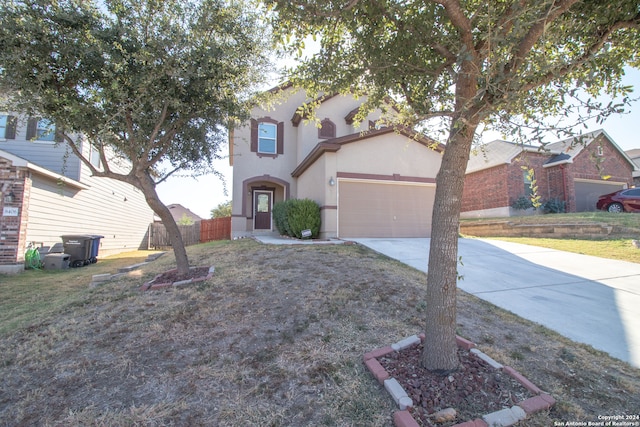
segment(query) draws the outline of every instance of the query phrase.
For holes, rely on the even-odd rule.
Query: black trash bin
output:
[[[71,267],[81,267],[90,263],[92,247],[94,238],[90,235],[63,235],[61,237],[63,241],[64,253],[70,256],[69,262]]]

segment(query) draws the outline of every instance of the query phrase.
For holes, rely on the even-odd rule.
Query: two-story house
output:
[[[320,238],[379,237],[425,237],[430,235],[432,210],[435,193],[435,178],[441,163],[442,146],[425,136],[410,129],[378,126],[382,111],[373,112],[359,122],[354,120],[364,100],[346,95],[325,95],[318,99],[310,99],[304,91],[287,84],[274,89],[281,101],[271,108],[259,107],[252,110],[252,120],[230,131],[230,157],[233,168],[233,190],[232,233],[233,238],[275,231],[271,211],[274,203],[292,198],[311,199],[319,204],[321,212]],[[311,103],[316,105],[314,119],[304,117],[302,106]]]
[[[88,234],[105,236],[100,240],[100,255],[104,255],[146,247],[146,236],[149,224],[153,221],[153,212],[148,206],[141,191],[128,184],[110,179],[92,177],[89,169],[70,151],[66,144],[55,141],[55,126],[48,120],[36,118],[21,118],[16,115],[0,112],[0,272],[17,272],[23,267],[25,251],[29,243],[34,242],[39,245],[50,246],[62,242],[61,235]],[[100,167],[100,159],[87,140],[83,140],[83,150],[96,167]],[[126,162],[119,162],[111,167],[126,170]]]

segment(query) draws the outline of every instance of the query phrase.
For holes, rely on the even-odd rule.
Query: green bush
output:
[[[552,213],[565,213],[566,207],[566,201],[559,199],[550,199],[543,204],[542,209],[545,214]]]
[[[524,195],[519,197],[512,203],[511,207],[518,210],[526,210],[534,207],[531,199],[532,198],[524,196]]]
[[[292,237],[302,238],[302,231],[307,229],[311,230],[312,238],[317,238],[321,224],[320,209],[318,205],[315,201],[308,199],[304,199],[300,200],[296,199],[292,201],[292,205],[288,213],[288,221],[290,232]]]
[[[276,227],[278,231],[281,235],[290,235],[290,230],[288,222],[288,212],[291,205],[291,200],[285,200],[287,201],[278,202],[274,204],[272,211],[273,219]]]
[[[319,206],[315,201],[308,199],[291,199],[274,204],[273,211],[273,215],[275,226],[281,234],[302,239],[302,231],[307,229],[311,230],[312,238],[316,238],[319,233],[321,223],[320,210]]]

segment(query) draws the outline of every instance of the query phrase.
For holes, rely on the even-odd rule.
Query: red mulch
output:
[[[393,352],[377,359],[387,372],[400,383],[413,402],[414,407],[409,409],[414,419],[422,426],[450,426],[458,423],[475,419],[492,412],[511,407],[532,395],[523,386],[504,372],[494,369],[465,349],[458,349],[458,356],[461,363],[458,370],[448,375],[435,374],[421,367],[420,360],[423,345],[419,344],[398,352]],[[436,425],[428,415],[450,407],[457,411],[457,421]]]

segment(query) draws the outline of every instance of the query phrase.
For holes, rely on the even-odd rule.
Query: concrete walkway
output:
[[[588,344],[640,368],[640,264],[606,259],[520,244],[484,239],[459,239],[459,252],[463,265],[459,266],[459,273],[465,277],[458,285],[463,290],[523,317],[552,329],[573,340]],[[429,239],[394,239],[371,238],[353,240],[383,254],[423,271],[427,270]]]

